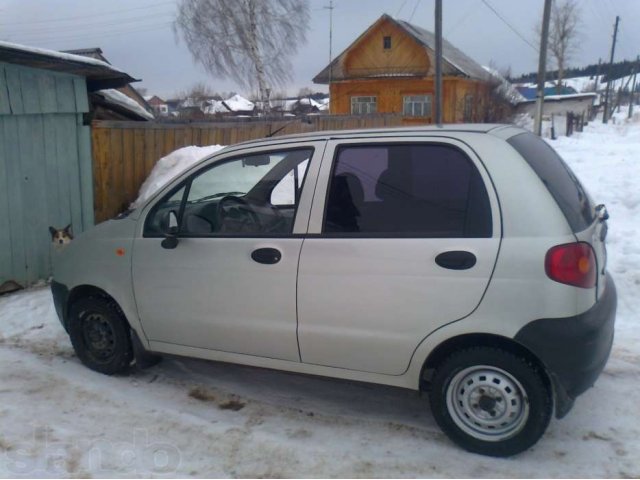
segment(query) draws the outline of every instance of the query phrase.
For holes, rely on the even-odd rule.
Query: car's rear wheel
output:
[[[509,456],[522,452],[537,442],[547,428],[552,412],[551,392],[541,371],[525,359],[499,349],[486,347],[475,347],[455,352],[440,364],[432,378],[430,394],[430,401],[433,415],[444,432],[455,442],[469,451],[492,456]]]
[[[77,355],[86,366],[96,371],[109,375],[125,371],[129,366],[133,358],[133,352],[129,327],[125,319],[113,301],[97,297],[90,297],[76,301],[69,309],[69,334],[74,349]]]

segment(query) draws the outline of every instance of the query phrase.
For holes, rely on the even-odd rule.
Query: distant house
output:
[[[331,101],[330,113],[338,114],[402,113],[405,117],[405,123],[430,123],[434,121],[435,65],[435,37],[433,33],[405,21],[394,19],[385,13],[312,80],[319,84],[329,84]],[[443,39],[443,122],[483,121],[490,90],[490,77],[481,66],[447,41]]]
[[[316,114],[322,111],[326,111],[325,105],[309,97],[289,97],[291,98],[279,99],[272,99],[270,103],[272,112],[280,112],[284,114],[303,115],[312,114]]]
[[[94,224],[94,203],[90,128],[87,123],[90,106],[88,96],[98,91],[106,91],[122,87],[135,80],[131,76],[103,61],[76,55],[4,42],[0,42],[0,217],[4,220],[3,231],[0,235],[0,292],[19,285],[24,287],[50,275],[50,251],[51,239],[48,229],[50,225],[60,228],[71,223],[75,233],[81,232]]]
[[[155,115],[161,117],[165,117],[169,115],[169,107],[167,103],[156,95],[148,96],[144,97],[145,100],[149,105],[152,109]]]
[[[238,94],[234,94],[233,96],[225,100],[211,99],[208,100],[203,110],[207,115],[224,116],[241,116],[254,115],[256,108],[256,104]]]
[[[140,93],[131,84],[127,84],[116,89],[109,89],[112,91],[98,91],[90,95],[91,115],[93,119],[102,120],[154,120],[153,110]],[[66,50],[65,53],[82,56],[99,60],[109,64],[100,47],[89,48],[70,50]]]

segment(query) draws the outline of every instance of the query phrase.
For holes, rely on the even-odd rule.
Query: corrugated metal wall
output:
[[[63,227],[71,222],[75,232],[79,233],[93,224],[93,203],[90,136],[90,128],[82,125],[82,113],[89,111],[85,78],[8,64],[0,62],[0,285],[9,279],[26,286],[50,275],[50,249],[51,241],[47,226]]]

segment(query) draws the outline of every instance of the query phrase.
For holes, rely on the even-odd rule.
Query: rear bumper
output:
[[[588,311],[576,316],[563,318],[540,319],[529,323],[518,332],[515,339],[533,353],[543,362],[554,384],[556,411],[556,417],[561,418],[571,409],[574,399],[593,385],[607,363],[613,342],[617,297],[615,285],[611,276],[607,274],[605,292],[595,305]]]

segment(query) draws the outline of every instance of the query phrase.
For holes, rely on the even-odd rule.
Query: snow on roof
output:
[[[555,102],[571,100],[590,99],[595,99],[599,95],[592,92],[586,92],[584,93],[579,93],[559,95],[544,95],[544,101]],[[532,103],[537,102],[535,98],[531,99],[526,99],[518,103]]]
[[[204,109],[205,114],[228,113],[230,110],[225,106],[223,101],[219,100],[209,100],[206,105]]]
[[[481,67],[487,72],[500,83],[496,88],[497,92],[507,98],[512,105],[514,105],[518,103],[526,100],[526,98],[509,82],[496,70],[492,68],[487,66]]]
[[[104,61],[89,57],[36,47],[33,47],[4,41],[0,41],[0,48],[4,48],[19,51],[37,54],[68,61],[104,67],[117,72],[126,73],[121,70]]]
[[[135,101],[120,91],[113,89],[106,89],[95,92],[103,97],[108,102],[124,108],[147,120],[153,120],[155,117]]]
[[[224,101],[230,110],[235,112],[240,111],[252,111],[256,105],[247,99],[237,94]]]

